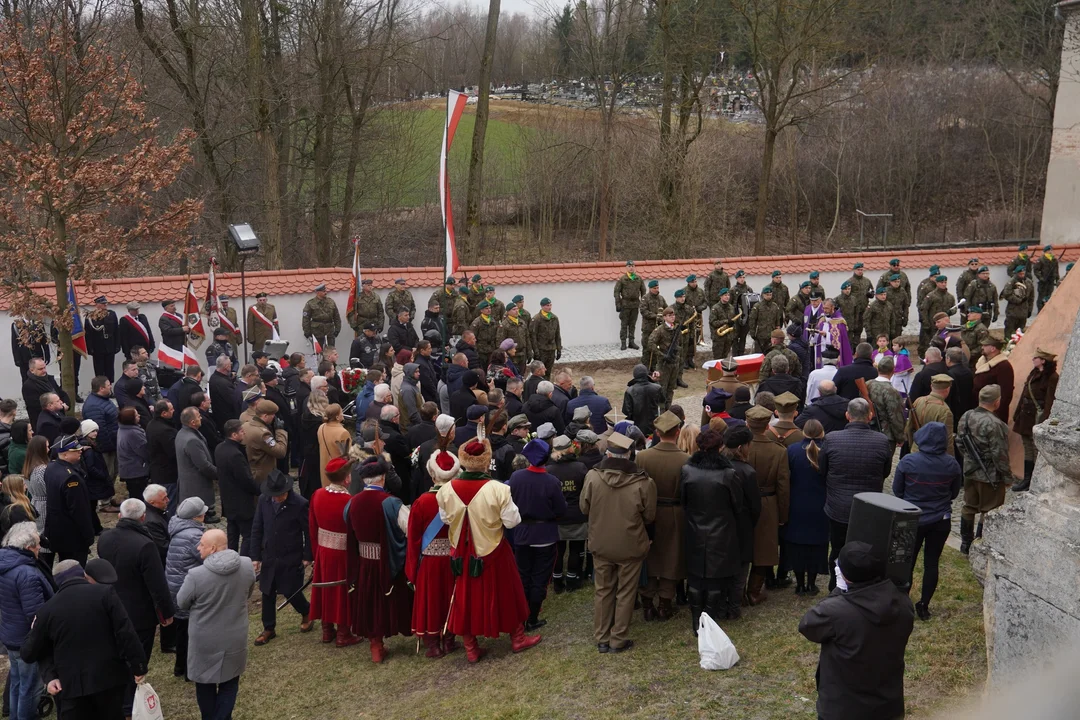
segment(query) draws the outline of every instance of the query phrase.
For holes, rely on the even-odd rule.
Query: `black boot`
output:
[[[679,606],[684,606],[688,604],[687,596],[686,592],[687,584],[685,580],[681,580],[676,582],[676,590],[675,603]]]
[[[687,590],[687,597],[691,613],[692,632],[696,638],[698,634],[698,625],[700,616],[704,609],[705,597],[701,591],[691,586]]]
[[[683,381],[681,377],[677,379],[677,386],[681,388],[688,388],[688,384]]]
[[[1033,476],[1034,462],[1024,461],[1024,477],[1022,481],[1014,484],[1011,489],[1015,492],[1023,492],[1029,489],[1032,477]]]
[[[561,594],[564,590],[564,582],[563,578],[560,574],[559,576],[553,576],[553,589],[556,594]]]
[[[631,349],[640,349],[640,346],[635,343],[632,339],[628,339],[628,347]]]
[[[981,516],[976,529],[975,535],[975,539],[981,539],[983,536],[983,520]]]
[[[625,338],[621,338],[621,347],[620,349],[624,351],[627,349],[627,342]]]
[[[969,553],[970,547],[974,539],[974,518],[961,518],[960,531],[961,539],[960,552],[966,555]]]
[[[541,609],[542,602],[529,602],[530,614],[524,625],[525,630],[530,631],[530,632],[546,625],[546,620],[541,620],[538,616]]]
[[[728,619],[728,610],[730,594],[722,591],[709,591],[706,595],[705,606],[704,611],[715,621],[719,622]]]

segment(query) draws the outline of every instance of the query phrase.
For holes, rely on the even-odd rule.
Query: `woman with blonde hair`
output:
[[[325,420],[318,428],[317,435],[321,480],[321,486],[325,488],[329,483],[329,478],[325,469],[328,463],[335,458],[342,457],[348,458],[349,450],[352,445],[352,433],[342,425],[343,413],[341,406],[335,403],[327,406],[325,413]]]
[[[44,535],[44,530],[46,511],[46,488],[44,480],[45,471],[49,461],[49,442],[44,436],[33,436],[28,443],[26,454],[21,473],[26,482],[26,486],[31,502],[36,513],[35,521],[40,535]],[[48,553],[50,559],[53,553]]]
[[[804,439],[787,447],[790,476],[790,505],[788,522],[781,531],[786,557],[796,577],[796,595],[815,595],[819,592],[816,582],[817,574],[829,574],[828,556],[829,522],[824,510],[826,495],[825,476],[818,470],[819,447],[825,436],[822,424],[816,420],[808,420],[803,428]]]
[[[689,455],[694,455],[698,450],[698,445],[697,440],[702,428],[698,424],[688,423],[683,426],[680,432],[677,442],[678,448]]]
[[[322,469],[325,463],[320,463],[320,453],[318,432],[324,421],[326,409],[329,405],[327,390],[328,383],[325,377],[314,375],[310,382],[311,391],[301,413],[299,441],[303,449],[303,458],[299,475],[299,485],[300,493],[309,500],[316,489],[324,485],[322,478]]]
[[[25,480],[22,475],[14,474],[6,476],[3,480],[3,490],[10,503],[0,513],[0,537],[6,535],[13,525],[20,522],[32,522],[36,520],[37,514],[27,494]]]

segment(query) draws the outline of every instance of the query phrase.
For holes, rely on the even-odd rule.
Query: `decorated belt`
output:
[[[318,530],[317,541],[319,547],[344,551],[346,548],[347,537],[345,533],[340,533],[329,531],[321,528]]]
[[[369,560],[381,560],[381,546],[379,543],[365,542],[358,542],[360,557]]]
[[[451,551],[451,545],[448,538],[436,538],[431,541],[421,554],[425,556],[449,556]]]

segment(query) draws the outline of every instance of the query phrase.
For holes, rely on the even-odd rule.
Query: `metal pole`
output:
[[[246,309],[246,285],[245,270],[246,256],[241,255],[240,259],[241,275],[241,293],[243,320],[241,322],[246,325],[247,316]],[[244,363],[248,365],[248,338],[245,336],[248,330],[245,326],[243,330]]]

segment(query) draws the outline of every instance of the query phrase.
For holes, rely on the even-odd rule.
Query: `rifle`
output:
[[[669,363],[675,362],[679,344],[682,340],[682,336],[689,332],[690,328],[684,326],[693,321],[697,314],[696,309],[695,313],[682,322],[676,323],[673,329],[673,338],[666,351],[664,357],[665,361]]]
[[[974,458],[979,468],[993,488],[997,488],[998,483],[996,476],[992,476],[987,469],[972,436],[969,433],[957,434],[957,439],[961,442],[964,451],[965,457],[970,456]]]
[[[867,386],[864,378],[857,378],[855,381],[857,387],[859,391],[860,397],[868,403],[870,415],[869,414],[868,423],[872,423],[875,419],[876,413],[875,407],[869,395]]]

